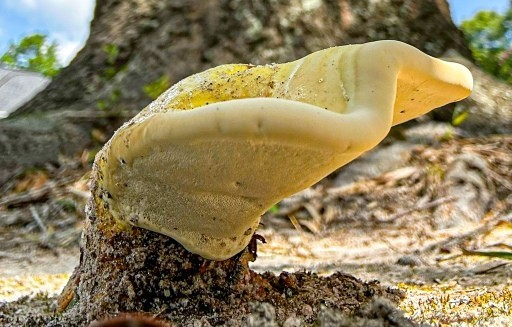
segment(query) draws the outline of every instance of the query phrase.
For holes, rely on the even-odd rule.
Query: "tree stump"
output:
[[[98,193],[97,172],[92,181],[92,196],[89,202],[79,264],[60,298],[59,305],[63,314],[60,320],[69,324],[86,325],[90,322],[126,312],[140,312],[152,314],[173,322],[186,325],[205,320],[212,325],[229,324],[240,325],[250,313],[254,302],[268,302],[276,308],[276,319],[280,324],[290,317],[295,317],[307,323],[313,322],[322,306],[338,309],[348,314],[357,310],[377,297],[384,297],[397,301],[400,297],[397,291],[382,288],[377,282],[366,283],[340,272],[324,278],[310,272],[282,273],[278,276],[269,273],[259,274],[251,270],[247,264],[255,259],[255,252],[248,248],[232,258],[222,261],[210,261],[189,252],[173,239],[160,234],[136,227],[120,227],[105,208],[104,203]]]

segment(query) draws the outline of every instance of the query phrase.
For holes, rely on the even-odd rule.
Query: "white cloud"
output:
[[[76,54],[83,46],[83,42],[64,39],[57,38],[54,38],[58,44],[57,56],[60,63],[64,66],[68,65],[70,61],[74,58]]]
[[[37,15],[40,20],[44,20],[56,25],[82,29],[87,26],[91,18],[95,2],[94,0],[82,0],[78,1],[72,0],[5,0],[8,6],[17,11],[29,15]]]
[[[95,0],[4,0],[6,5],[13,11],[17,12],[19,16],[26,17],[27,32],[23,31],[24,35],[36,32],[42,32],[48,35],[50,40],[54,40],[59,44],[58,56],[63,65],[67,65],[84,44],[89,34],[89,25],[93,15]]]
[[[19,6],[20,5],[23,7],[31,9],[35,8],[37,4],[36,1],[37,0],[22,0],[19,2]]]
[[[37,0],[5,0],[5,4],[10,7],[13,8],[19,8],[24,10],[31,9],[35,8],[37,4]]]

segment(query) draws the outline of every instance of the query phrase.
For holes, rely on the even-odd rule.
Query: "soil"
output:
[[[382,326],[414,324],[496,326],[512,324],[512,263],[509,259],[512,246],[512,173],[512,137],[504,135],[474,138],[463,138],[454,133],[419,138],[418,129],[404,132],[406,145],[391,158],[385,156],[375,157],[370,161],[382,163],[358,172],[359,178],[346,178],[348,172],[362,165],[364,158],[331,175],[318,184],[283,201],[263,218],[259,233],[267,242],[258,246],[258,259],[249,266],[256,272],[271,272],[278,276],[284,271],[302,276],[301,286],[327,289],[325,281],[340,283],[345,287],[360,279],[368,282],[367,286],[383,297],[353,297],[353,301],[361,301],[351,310],[344,311],[327,306],[305,307],[295,316],[289,312],[283,317],[279,306],[253,301],[242,315],[235,310],[231,314],[238,319],[229,323],[254,326],[265,325]],[[0,326],[58,326],[57,297],[79,260],[79,245],[85,201],[88,195],[87,180],[88,162],[84,159],[64,162],[59,166],[20,174],[1,188],[0,211]],[[212,325],[212,319],[194,317],[197,326]],[[380,148],[384,152],[399,141],[389,138]],[[315,313],[310,320],[301,320],[301,314],[310,310]]]

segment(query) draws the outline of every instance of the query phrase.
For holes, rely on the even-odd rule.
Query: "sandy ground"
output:
[[[512,263],[506,260],[485,258],[474,256],[463,256],[458,252],[444,254],[434,253],[417,254],[424,248],[476,229],[477,225],[468,226],[463,230],[448,230],[430,235],[428,241],[418,242],[413,232],[404,230],[357,230],[343,229],[320,236],[297,230],[290,224],[290,228],[264,228],[260,232],[268,242],[258,247],[258,260],[251,265],[253,269],[260,272],[269,271],[273,272],[306,270],[325,275],[340,271],[353,275],[363,280],[378,280],[383,284],[404,290],[406,295],[400,306],[408,316],[421,323],[487,325],[494,324],[506,326],[512,324]],[[44,292],[51,296],[58,294],[78,261],[78,247],[55,250],[38,249],[20,258],[1,257],[0,292],[1,301],[13,301],[23,296],[32,296],[39,292]],[[504,228],[494,235],[490,234],[480,242],[494,242],[503,239],[512,239],[512,230]]]
[[[332,182],[336,178],[307,190],[293,200],[282,203],[278,211],[264,217],[259,232],[268,242],[258,246],[258,260],[251,265],[254,270],[275,272],[307,270],[327,275],[339,270],[365,280],[376,280],[405,292],[405,297],[399,306],[413,321],[443,326],[512,326],[512,260],[504,258],[478,255],[477,251],[511,252],[512,228],[512,175],[509,170],[512,165],[512,137],[444,143],[434,147],[412,149],[413,155],[396,166],[367,179],[346,182],[341,188]],[[57,180],[70,177],[69,169],[59,170],[46,177],[38,173],[15,180],[0,201],[0,322],[5,313],[2,308],[23,296],[33,296],[42,291],[50,296],[42,301],[27,299],[28,308],[49,306],[65,284],[79,258],[79,238],[83,217],[83,207],[87,193],[87,169],[80,168],[82,178],[72,178],[72,182],[59,184]],[[452,169],[454,176],[470,176],[472,182],[460,188],[460,179],[453,187],[442,183],[461,155],[469,170]],[[467,191],[467,197],[477,194],[474,200],[461,204],[450,197]],[[444,215],[458,218],[446,226],[439,226],[439,219]],[[474,176],[475,168],[471,164],[480,160],[489,165]],[[479,220],[465,218],[479,209],[482,213]],[[29,190],[28,196],[15,188],[21,185]],[[35,184],[44,185],[34,192],[29,189]],[[484,198],[486,205],[477,206],[483,195],[490,194]],[[24,314],[25,306],[14,314]],[[467,153],[474,156],[468,160]]]

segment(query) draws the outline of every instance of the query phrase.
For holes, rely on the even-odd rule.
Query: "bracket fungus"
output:
[[[258,226],[262,214],[278,201],[311,185],[375,146],[387,135],[391,127],[422,115],[435,108],[468,97],[472,88],[472,75],[460,64],[447,62],[431,57],[411,46],[397,41],[378,41],[366,44],[335,47],[316,52],[294,62],[259,66],[237,64],[220,66],[189,77],[176,84],[117,131],[96,158],[96,167],[101,198],[119,226],[130,224],[170,236],[191,252],[212,260],[227,260],[245,248]]]

